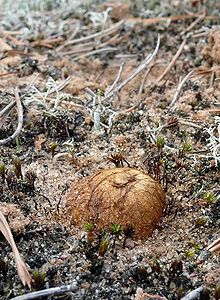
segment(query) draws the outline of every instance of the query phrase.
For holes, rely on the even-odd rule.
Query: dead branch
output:
[[[105,48],[99,49],[89,52],[86,53],[79,56],[73,58],[74,61],[76,61],[84,57],[87,57],[92,55],[97,54],[104,52],[111,52],[116,51],[119,49],[117,48],[111,47],[107,47]]]
[[[146,69],[148,70],[146,71],[141,83],[138,93],[138,95],[142,94],[144,88],[145,82],[147,78],[147,77],[151,71],[152,69],[152,67],[148,68],[150,69]]]
[[[124,22],[124,20],[121,20],[121,21],[115,24],[111,27],[107,29],[103,30],[91,35],[84,37],[83,37],[68,41],[65,46],[70,45],[71,45],[87,41],[88,40],[102,36],[111,34],[117,30]]]
[[[180,96],[181,91],[185,83],[195,71],[196,70],[191,70],[181,81],[178,86],[175,94],[172,101],[171,102],[168,108],[168,110],[170,110],[178,100]]]
[[[31,285],[32,279],[22,258],[21,257],[13,238],[10,228],[3,214],[0,211],[0,230],[10,245],[12,249],[14,256],[18,274],[24,286],[28,285],[29,288],[31,288]]]
[[[76,25],[76,27],[72,34],[71,35],[67,40],[67,41],[66,41],[61,45],[56,48],[56,51],[61,51],[64,47],[68,45],[68,42],[69,42],[74,39],[78,32],[79,32],[80,28],[80,24],[79,21]]]
[[[202,126],[200,126],[190,121],[183,120],[179,119],[178,122],[180,124],[191,127],[195,128],[202,129]]]
[[[77,287],[75,283],[73,283],[69,285],[65,285],[58,287],[50,288],[38,291],[37,291],[23,295],[12,298],[11,300],[27,300],[38,299],[41,297],[50,296],[54,295],[61,294],[72,291],[76,290]]]
[[[123,62],[120,66],[118,73],[112,85],[107,89],[106,94],[110,93],[115,87],[118,82],[120,79],[124,65],[124,64]]]
[[[120,84],[118,85],[112,90],[106,94],[102,101],[104,101],[110,98],[116,94],[118,92],[133,79],[143,70],[147,67],[146,66],[150,64],[150,63],[155,57],[159,49],[160,41],[160,37],[158,34],[158,38],[156,46],[154,52],[148,55],[144,60],[132,74]]]
[[[210,252],[220,251],[220,237],[213,242],[207,247],[207,250],[212,251]]]
[[[19,135],[22,129],[23,125],[23,109],[18,92],[18,90],[19,89],[15,88],[15,99],[17,107],[18,119],[18,123],[17,127],[15,131],[12,135],[7,138],[0,140],[0,145],[4,145],[13,140]]]
[[[200,287],[192,291],[185,296],[180,299],[181,300],[192,300],[196,298],[197,298],[197,297],[204,288],[205,287],[201,286]]]
[[[205,19],[206,15],[206,10],[204,7],[203,12],[203,14],[198,17],[195,21],[190,24],[190,26],[185,29],[181,34],[182,35],[186,34],[188,32],[191,36],[192,34],[192,33],[190,34],[190,31],[199,23]]]
[[[178,50],[173,58],[169,64],[159,78],[157,79],[156,84],[157,84],[168,74],[170,70],[176,62],[178,58],[182,52],[186,43],[187,39],[184,39],[181,44]]]
[[[16,103],[16,101],[12,101],[12,102],[8,104],[5,108],[0,111],[0,118],[2,118],[6,116],[11,110],[15,105]]]
[[[147,19],[140,18],[136,18],[130,17],[125,19],[126,23],[131,24],[136,24],[141,23],[139,24],[149,25],[156,24],[162,22],[168,22],[183,21],[189,19],[195,18],[201,16],[198,14],[186,14],[184,15],[179,15],[167,17],[145,18]]]

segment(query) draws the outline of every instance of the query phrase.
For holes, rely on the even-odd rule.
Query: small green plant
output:
[[[85,223],[84,228],[86,232],[92,232],[94,229],[94,225],[91,223]]]
[[[202,248],[202,245],[195,243],[190,249],[185,252],[186,257],[191,258],[195,256],[195,255],[199,253],[199,252]]]
[[[45,283],[46,273],[42,272],[41,272],[38,270],[34,270],[33,273],[33,288],[36,290],[40,290],[44,288]]]
[[[90,244],[94,241],[96,237],[96,233],[94,231],[94,225],[91,223],[85,223],[84,226],[84,228],[87,233],[87,242]]]
[[[182,148],[183,152],[187,153],[191,151],[192,149],[192,144],[187,142],[185,142],[184,144],[183,142]]]
[[[162,149],[164,147],[165,143],[165,139],[162,137],[158,137],[156,141],[156,144],[159,149]]]
[[[191,258],[192,258],[196,255],[195,251],[196,250],[192,248],[188,250],[185,252],[186,257]]]
[[[53,157],[54,157],[56,149],[57,149],[58,145],[56,142],[54,142],[50,144],[50,148],[49,148],[53,159]]]
[[[105,234],[101,240],[99,247],[98,254],[100,256],[104,256],[106,252],[108,249],[110,242],[110,236],[107,234]]]
[[[208,222],[208,218],[205,216],[200,216],[202,217],[198,217],[195,221],[195,225],[198,226],[196,227],[203,226]]]
[[[119,235],[121,231],[121,227],[120,224],[114,223],[113,223],[110,228],[112,233],[113,234],[115,235]]]
[[[212,192],[206,192],[203,197],[204,199],[207,203],[208,204],[214,204],[217,200],[217,199],[216,195]]]

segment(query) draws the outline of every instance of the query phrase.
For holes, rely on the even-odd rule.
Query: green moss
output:
[[[216,195],[212,192],[206,192],[203,197],[203,198],[207,203],[208,204],[212,204],[216,202],[217,200],[217,199]]]

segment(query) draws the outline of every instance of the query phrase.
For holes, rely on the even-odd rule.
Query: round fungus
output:
[[[82,226],[86,223],[92,223],[96,229],[101,230],[110,228],[111,224],[119,224],[123,229],[130,225],[134,230],[134,238],[139,239],[145,239],[151,234],[162,215],[165,204],[165,195],[161,185],[144,172],[131,168],[113,168],[100,170],[89,176],[81,180],[74,183],[67,197],[66,206],[66,213],[72,224],[78,226]]]

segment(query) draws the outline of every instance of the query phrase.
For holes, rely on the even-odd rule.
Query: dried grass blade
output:
[[[126,79],[109,92],[107,93],[109,94],[105,95],[104,99],[101,100],[104,101],[110,98],[115,94],[118,92],[134,78],[145,68],[146,68],[146,66],[150,64],[150,63],[155,57],[156,56],[159,49],[160,43],[160,35],[158,35],[157,43],[155,48],[153,52],[154,53],[149,54],[134,72]]]
[[[184,39],[181,44],[179,48],[174,56],[171,61],[165,69],[164,71],[158,79],[157,78],[156,84],[157,84],[168,74],[170,70],[176,62],[178,58],[182,52],[187,41],[187,39]]]
[[[220,238],[217,239],[210,244],[207,248],[207,250],[212,251],[210,252],[220,251]]]
[[[21,257],[13,238],[10,228],[3,214],[0,211],[0,230],[10,245],[12,249],[15,259],[16,266],[17,270],[17,272],[24,286],[27,285],[30,289],[31,287],[31,285],[32,279],[22,258]]]
[[[0,140],[0,145],[4,145],[16,138],[20,133],[22,129],[23,125],[23,109],[20,98],[18,92],[18,90],[19,89],[15,88],[15,99],[17,107],[18,117],[18,124],[16,129],[14,133],[10,136],[4,139]],[[8,105],[7,108],[8,110]]]

